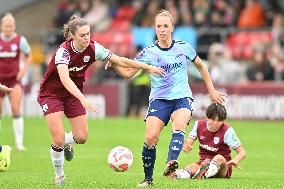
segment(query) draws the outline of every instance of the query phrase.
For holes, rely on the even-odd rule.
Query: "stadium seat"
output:
[[[226,47],[230,49],[234,58],[237,59],[246,59],[251,58],[251,57],[253,53],[253,48],[255,44],[260,43],[264,45],[270,42],[271,40],[271,33],[266,31],[253,31],[251,32],[247,31],[245,32],[238,32],[230,34],[227,38],[225,43]]]
[[[175,29],[173,34],[173,38],[177,40],[180,40],[188,42],[195,50],[197,47],[197,35],[195,29],[191,27],[179,27]]]

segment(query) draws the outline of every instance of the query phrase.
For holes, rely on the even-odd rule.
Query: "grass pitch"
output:
[[[143,178],[143,170],[141,157],[141,153],[144,136],[144,123],[141,119],[109,118],[104,120],[89,120],[89,139],[85,145],[74,145],[75,153],[75,158],[70,162],[65,162],[65,167],[66,183],[64,188],[80,189],[93,188],[136,188],[136,186]],[[154,179],[154,188],[190,188],[194,189],[215,188],[221,189],[244,188],[251,189],[258,188],[284,188],[284,158],[283,145],[284,121],[227,121],[233,126],[243,145],[247,153],[247,158],[241,162],[241,170],[233,169],[233,174],[231,179],[189,180],[180,180],[172,181],[162,176],[162,174],[167,156],[168,147],[171,133],[170,126],[166,127],[162,132],[159,143],[157,147],[157,158],[155,166]],[[55,188],[53,184],[54,180],[54,173],[51,164],[49,151],[50,145],[50,136],[45,122],[43,118],[25,118],[25,144],[27,148],[27,152],[18,152],[14,149],[11,156],[12,162],[9,172],[4,173],[0,173],[0,189],[12,189]],[[107,164],[107,156],[109,151],[114,147],[120,145],[128,147],[133,152],[134,160],[132,167],[127,171],[123,173],[117,173],[110,169]],[[4,117],[2,120],[2,128],[0,132],[0,144],[8,144],[14,147],[14,138],[11,125],[12,121],[10,117]],[[193,151],[188,154],[182,152],[179,161],[180,167],[198,160],[198,146],[196,142]],[[186,136],[192,127],[193,119],[187,130]],[[66,130],[71,130],[66,120]]]

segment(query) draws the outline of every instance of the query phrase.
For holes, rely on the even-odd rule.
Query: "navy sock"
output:
[[[180,153],[182,149],[184,141],[184,137],[185,133],[182,131],[178,130],[174,130],[172,133],[172,138],[169,146],[168,157],[167,162],[169,162],[171,160],[177,160]]]
[[[149,146],[145,143],[144,142],[142,153],[142,158],[144,170],[145,178],[145,180],[153,180],[153,174],[154,166],[156,158],[156,147],[154,146]]]

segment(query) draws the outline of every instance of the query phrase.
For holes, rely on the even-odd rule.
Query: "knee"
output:
[[[74,137],[75,139],[78,144],[83,144],[87,141],[88,135],[89,134],[82,134],[75,137],[74,135]]]
[[[226,159],[224,158],[225,157],[219,154],[215,155],[217,156],[214,156],[213,160],[218,161],[216,162],[222,163],[226,162]]]

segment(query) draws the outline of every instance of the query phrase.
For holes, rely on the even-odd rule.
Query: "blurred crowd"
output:
[[[197,33],[197,52],[209,69],[210,73],[215,84],[237,84],[252,81],[280,81],[284,80],[284,54],[283,50],[284,40],[283,20],[284,6],[284,1],[278,0],[118,0],[110,0],[106,1],[100,0],[61,0],[57,6],[57,15],[54,21],[54,25],[60,30],[65,22],[74,14],[84,17],[90,24],[93,35],[110,31],[119,31],[122,35],[130,31],[134,27],[152,27],[154,24],[154,17],[160,9],[167,9],[174,17],[175,27],[192,27],[196,29]],[[95,64],[88,75],[88,82],[94,84],[105,80],[105,78],[119,78],[115,72],[110,72],[102,71],[104,64]],[[45,42],[47,61],[49,52],[52,52],[57,45],[62,42],[64,36],[59,32],[46,35]],[[142,91],[148,91],[144,88],[149,86],[149,80],[143,76],[143,82],[137,82],[137,79],[142,79],[141,75],[129,81],[130,91],[140,94],[135,87],[138,85]],[[193,66],[189,73],[190,77],[190,82],[199,82],[201,77]],[[132,59],[141,47],[130,47],[125,50],[134,49],[133,53],[128,56]],[[139,114],[138,110],[131,110],[130,106],[128,109],[129,114]],[[111,45],[103,45],[115,51]],[[43,71],[46,65],[43,64]],[[140,104],[141,107],[141,102],[133,102]]]

